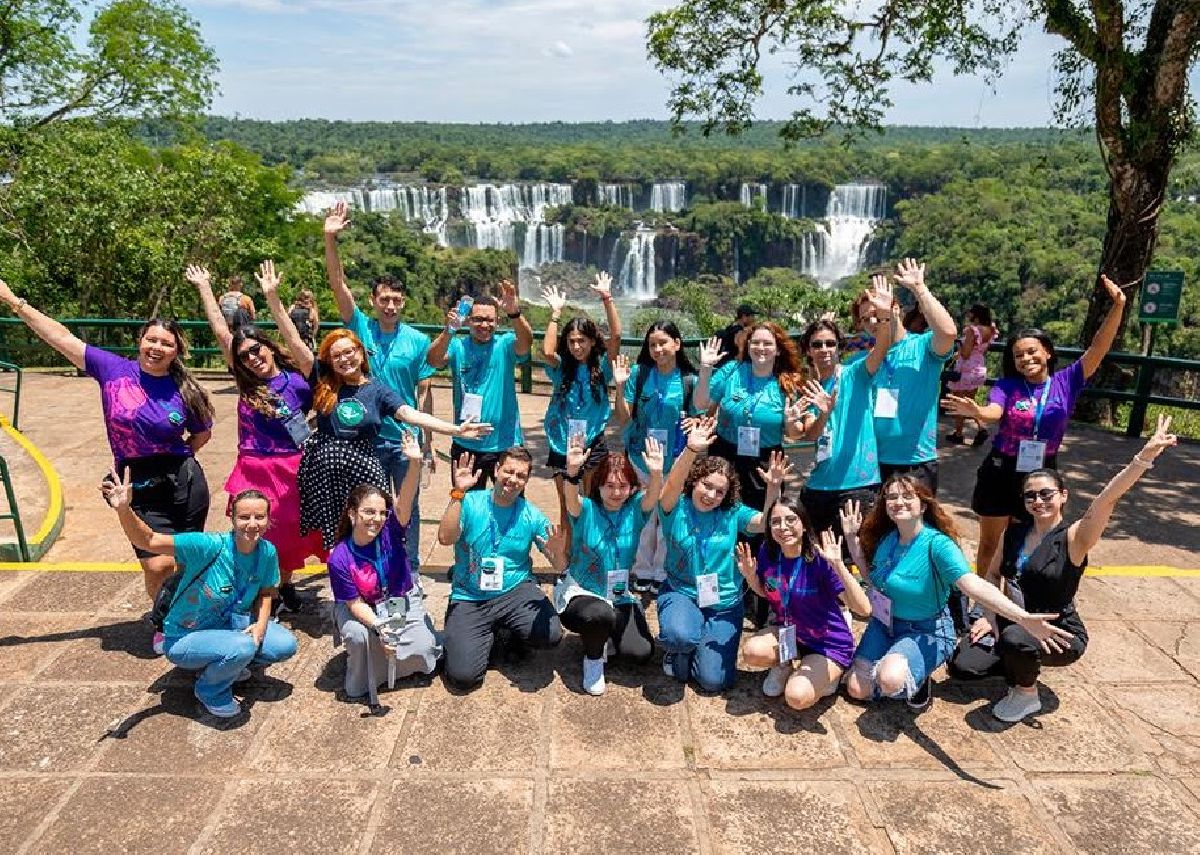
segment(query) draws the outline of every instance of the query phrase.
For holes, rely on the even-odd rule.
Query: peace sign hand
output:
[[[1136,455],[1136,459],[1140,460],[1145,463],[1151,463],[1167,448],[1177,444],[1177,436],[1169,432],[1172,419],[1170,415],[1159,414],[1157,421],[1157,426],[1154,434],[1150,437],[1142,450]]]
[[[114,510],[129,507],[132,499],[131,475],[129,468],[125,467],[123,479],[119,479],[115,470],[111,470],[102,481],[99,488],[104,499]]]

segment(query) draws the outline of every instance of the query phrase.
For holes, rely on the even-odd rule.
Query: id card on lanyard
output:
[[[791,574],[781,578],[780,593],[781,610],[783,623],[778,632],[778,660],[780,664],[787,664],[797,658],[797,647],[796,626],[793,622],[789,609],[790,601],[802,559],[798,557],[792,560]],[[780,570],[784,570],[781,561]]]
[[[823,430],[816,443],[816,463],[819,464],[831,458],[832,454],[833,431],[829,420],[833,415],[831,410]],[[832,395],[836,392],[842,366],[836,366],[835,374],[829,380],[828,386],[822,381],[823,387],[827,394]]]
[[[461,372],[460,382],[463,393],[459,415],[459,421],[482,420],[483,395],[478,391],[486,382],[491,370],[491,347],[494,342],[489,343],[486,353],[477,358],[468,358],[467,350],[475,346],[468,340],[462,348],[462,356],[468,363],[467,370]]]
[[[902,552],[898,536],[888,556],[886,571],[881,578],[877,586],[873,581],[867,592],[873,617],[881,623],[887,630],[890,635],[893,627],[893,616],[892,599],[882,592],[883,585],[906,555],[911,544],[904,546]]]
[[[492,592],[502,591],[507,560],[500,552],[500,547],[520,518],[520,505],[514,505],[506,525],[502,531],[497,526],[494,506],[490,511],[488,523],[488,537],[490,541],[490,553],[482,557],[480,563],[480,590]]]
[[[235,630],[243,630],[249,627],[254,618],[248,614],[236,611],[248,591],[248,584],[241,584],[236,588],[228,609],[229,617],[228,621],[231,628]],[[253,571],[250,578],[242,582],[258,582],[262,547],[261,543],[256,545],[254,553]],[[230,533],[230,548],[234,559],[232,563],[235,575],[237,571],[236,559],[237,552],[232,533]]]
[[[711,543],[719,536],[718,526],[720,519],[703,538],[690,500],[685,500],[688,519],[696,549],[696,557],[700,568],[706,568],[710,566],[708,561]],[[718,605],[720,601],[719,588],[719,575],[714,572],[696,574],[695,583],[697,594],[697,604],[701,609]],[[718,510],[713,514],[720,514]]]
[[[884,361],[885,379],[885,384],[877,390],[875,406],[873,415],[877,418],[894,418],[898,417],[899,399],[899,390],[894,381],[895,369],[889,357]]]
[[[1036,404],[1033,427],[1033,439],[1020,441],[1016,466],[1016,472],[1030,472],[1040,468],[1044,465],[1047,443],[1038,439],[1038,434],[1047,401],[1052,379],[1048,377]],[[1026,388],[1029,392],[1031,400],[1035,395],[1026,382]]]
[[[755,412],[762,397],[770,388],[773,378],[769,378],[767,382],[752,395],[748,396],[742,408],[742,414],[743,424],[737,426],[737,455],[757,458],[760,454],[761,442],[761,428],[752,424]],[[751,370],[748,366],[744,366],[738,370],[745,371],[745,385],[748,393],[752,387],[755,379]]]

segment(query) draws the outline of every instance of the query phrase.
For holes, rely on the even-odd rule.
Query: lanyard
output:
[[[886,356],[882,367],[886,373],[885,378],[886,383],[885,388],[894,388],[894,376],[896,368],[891,359],[890,354]]]
[[[467,369],[462,372],[462,386],[464,392],[473,393],[485,384],[491,372],[492,347],[495,341],[494,337],[487,345],[477,345],[473,340],[468,339],[464,348],[464,357],[467,357]],[[487,352],[480,356],[468,356],[467,350],[474,351],[486,348]]]
[[[746,425],[752,424],[754,412],[763,396],[772,388],[772,383],[776,381],[772,378],[767,378],[767,382],[754,393],[753,397],[749,398],[743,406],[743,420]],[[750,368],[743,363],[744,379],[744,386],[749,392],[753,387],[755,379]]]
[[[370,562],[375,570],[379,589],[383,597],[387,597],[389,585],[388,587],[386,572],[383,567],[383,557],[380,550],[378,536],[370,545],[374,553],[373,556],[361,553],[351,537],[347,542],[352,555],[358,560]]]
[[[782,616],[785,623],[790,625],[792,621],[789,612],[789,605],[796,579],[801,574],[797,572],[803,561],[802,555],[790,560],[792,565],[789,575],[783,576],[783,562],[784,558],[781,554],[780,567],[781,576],[780,591],[780,598],[782,610]]]
[[[291,384],[291,373],[283,369],[284,382],[283,387],[277,392],[273,393],[277,401],[276,410],[277,417],[285,421],[292,415],[292,411],[284,396]]]
[[[562,387],[565,377],[560,378],[560,384],[558,389],[559,407],[565,410],[570,416],[586,408],[586,393],[591,391],[591,376],[586,364],[581,363],[577,367],[574,381],[568,394],[562,394]]]
[[[243,599],[247,590],[248,585],[244,584],[238,586],[236,593],[227,610],[227,614],[232,614],[234,610]],[[257,580],[262,551],[260,542],[255,546],[253,572],[250,577]],[[230,532],[230,546],[233,559],[232,563],[234,572],[237,575],[237,560],[238,552],[236,548],[236,539],[234,534]],[[244,581],[249,582],[249,578]]]
[[[1034,439],[1037,439],[1041,421],[1047,401],[1052,378],[1048,377],[1043,386],[1040,398],[1037,401],[1034,418],[1033,433]],[[1028,381],[1022,380],[1031,399],[1036,397],[1034,390],[1029,386]]]
[[[706,558],[706,554],[712,544],[721,534],[719,530],[721,522],[720,516],[721,510],[712,511],[716,521],[703,538],[692,501],[687,498],[685,508],[687,513],[689,525],[693,538],[697,545],[697,551],[693,556],[699,558],[699,564],[701,568],[708,568],[709,564]]]
[[[881,568],[884,572],[879,578],[877,583],[872,579],[874,586],[881,591],[891,574],[907,554],[920,532],[918,532],[911,543],[901,546],[898,532],[896,532],[896,538],[886,560],[885,566]]]
[[[611,517],[600,501],[596,499],[596,510],[599,517],[605,524],[607,536],[601,539],[604,553],[608,560],[606,570],[620,569],[619,552],[620,546],[619,535],[624,528],[629,514],[628,509],[631,503],[638,499],[638,494],[633,494],[616,513],[616,521]]]
[[[497,525],[497,508],[493,499],[489,514],[488,525],[488,535],[492,545],[490,557],[496,557],[499,553],[500,545],[508,536],[520,518],[520,498],[512,507],[506,525],[500,530]]]
[[[385,335],[378,321],[374,321],[375,329],[373,332],[377,352],[380,354],[377,366],[373,366],[373,370],[378,374],[382,374],[382,369],[389,359],[394,348],[400,337],[400,329],[401,325],[397,323],[386,348],[382,347],[383,336]]]

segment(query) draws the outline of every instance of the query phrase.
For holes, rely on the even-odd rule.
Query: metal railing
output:
[[[0,361],[0,373],[15,375],[15,382],[13,386],[0,386],[0,392],[13,394],[12,415],[10,421],[14,428],[19,428],[20,400],[22,381],[22,370],[20,366],[9,362]]]
[[[1083,395],[1132,404],[1126,435],[1136,437],[1144,431],[1148,405],[1156,405],[1200,411],[1200,400],[1152,393],[1156,373],[1164,371],[1200,372],[1200,361],[1120,352],[1108,354],[1105,361],[1134,370],[1133,389],[1086,387]],[[0,371],[17,371],[16,395],[19,401],[21,374],[14,361],[28,366],[52,358],[48,347],[25,329],[23,322],[16,318],[0,318],[0,357],[10,362],[0,362]],[[118,353],[133,354],[137,349],[133,337],[142,322],[138,320],[101,318],[73,318],[60,321],[84,341]],[[206,360],[220,354],[206,320],[179,320],[178,322],[194,343],[190,349],[193,361]],[[541,364],[536,347],[534,359],[519,366],[517,376],[522,392],[529,393],[533,388],[533,367]],[[1057,348],[1061,361],[1078,358],[1082,351],[1078,348]],[[622,336],[622,348],[639,349],[643,338],[636,336]],[[442,329],[442,325],[416,324],[415,329],[435,337]],[[319,329],[327,331],[342,327],[338,322],[322,322]],[[684,347],[696,348],[703,339],[684,339]],[[261,328],[275,329],[274,321],[264,320],[256,324]],[[995,341],[988,350],[1002,353],[1003,344]],[[540,340],[543,331],[535,331],[535,341]],[[34,359],[20,358],[22,354],[35,355]],[[14,403],[14,426],[17,419],[17,405]],[[60,359],[46,364],[61,364]]]

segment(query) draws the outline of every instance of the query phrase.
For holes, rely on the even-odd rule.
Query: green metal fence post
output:
[[[3,486],[8,505],[8,513],[0,515],[0,520],[11,519],[14,525],[20,559],[25,562],[30,562],[30,554],[12,485],[6,460],[0,455],[0,478],[3,482]]]

